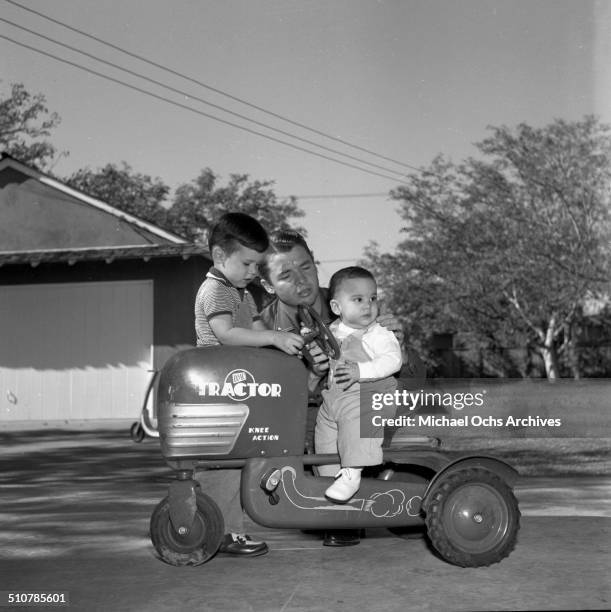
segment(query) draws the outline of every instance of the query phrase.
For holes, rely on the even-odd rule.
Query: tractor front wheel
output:
[[[171,565],[179,566],[203,564],[214,556],[220,547],[224,532],[224,523],[222,514],[216,503],[207,495],[197,491],[196,498],[196,510],[192,524],[187,533],[181,534],[176,531],[171,521],[169,509],[170,509],[169,497],[164,498],[157,506],[152,514],[150,524],[150,535],[152,543],[162,560]]]

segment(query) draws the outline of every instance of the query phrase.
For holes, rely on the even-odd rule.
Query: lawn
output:
[[[522,476],[557,476],[561,475],[608,476],[611,472],[611,438],[535,438],[501,439],[480,438],[454,439],[442,441],[442,449],[452,455],[481,452],[504,460],[515,468]]]

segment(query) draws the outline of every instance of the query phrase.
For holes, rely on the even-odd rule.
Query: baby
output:
[[[349,500],[359,490],[362,467],[381,464],[383,455],[382,448],[383,437],[361,437],[361,385],[368,386],[368,391],[393,392],[396,388],[396,381],[392,375],[400,369],[402,362],[402,353],[398,340],[392,332],[376,323],[378,312],[376,281],[370,272],[360,267],[350,267],[339,270],[331,277],[329,288],[330,309],[340,318],[329,327],[340,344],[340,356],[336,363],[331,364],[328,389],[323,392],[323,403],[317,417],[315,436],[316,454],[339,453],[342,466],[319,465],[319,473],[324,476],[336,476],[335,482],[324,493],[330,500],[341,503]]]

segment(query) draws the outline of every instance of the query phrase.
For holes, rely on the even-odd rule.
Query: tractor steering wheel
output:
[[[299,304],[298,308],[297,319],[301,329],[301,334],[304,339],[304,344],[314,341],[318,345],[325,355],[332,359],[339,359],[340,351],[340,347],[329,328],[323,321],[318,312],[309,306]],[[302,353],[305,360],[312,366],[314,365],[314,359],[308,350],[304,346]]]

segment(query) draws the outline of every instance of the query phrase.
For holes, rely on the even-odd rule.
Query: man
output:
[[[298,305],[307,305],[316,310],[327,325],[335,318],[329,308],[326,289],[320,287],[317,270],[313,255],[305,240],[298,232],[284,229],[270,236],[270,248],[260,266],[262,286],[276,298],[260,313],[262,320],[270,330],[299,332],[299,323],[297,317]],[[314,450],[314,430],[318,409],[322,401],[321,388],[329,365],[317,355],[318,364],[311,370],[309,382],[310,394],[306,438],[306,450],[310,452]],[[347,546],[359,544],[360,539],[358,530],[338,530],[325,533],[323,546]],[[401,344],[403,334],[400,325],[393,315],[382,315],[376,320],[383,326],[395,332]]]

